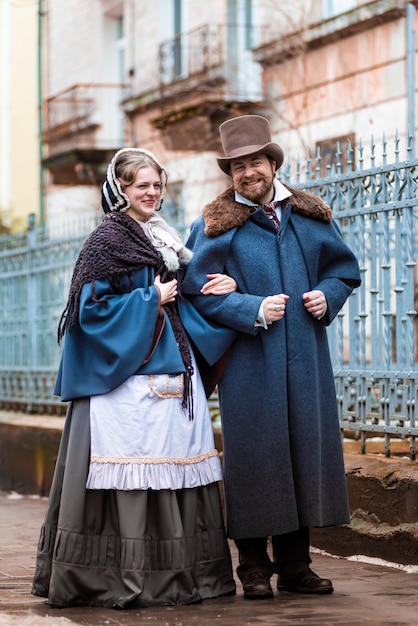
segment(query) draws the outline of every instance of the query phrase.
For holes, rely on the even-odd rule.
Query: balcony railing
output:
[[[49,155],[76,148],[95,149],[103,149],[112,148],[123,144],[123,124],[124,116],[119,104],[123,99],[124,92],[127,86],[122,84],[76,84],[47,99],[44,105],[44,129],[43,138],[48,147]]]
[[[223,75],[223,61],[224,57],[222,29],[221,25],[211,25],[207,24],[189,32],[180,34],[174,38],[161,44],[159,52],[159,61],[160,81],[163,86],[184,78],[202,73],[211,74],[215,78]]]
[[[206,24],[198,28],[178,35],[174,38],[162,43],[159,48],[159,63],[160,91],[163,98],[176,95],[185,89],[189,92],[196,90],[212,91],[219,96],[228,96],[240,100],[259,100],[261,96],[260,66],[253,62],[251,54],[252,41],[259,38],[260,30],[253,27],[249,28],[235,24],[226,25]]]

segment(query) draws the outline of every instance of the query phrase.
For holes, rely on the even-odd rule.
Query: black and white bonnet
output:
[[[102,207],[105,214],[112,211],[125,212],[130,206],[130,202],[127,196],[122,190],[120,183],[115,174],[115,164],[117,160],[122,153],[131,152],[145,155],[152,159],[162,170],[162,181],[161,196],[156,210],[160,210],[163,200],[163,196],[167,183],[167,175],[166,171],[161,165],[153,153],[147,150],[140,148],[124,148],[115,153],[107,168],[106,180],[104,182],[102,188]]]

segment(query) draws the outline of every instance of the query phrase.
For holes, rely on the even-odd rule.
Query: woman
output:
[[[131,148],[118,151],[109,165],[101,195],[105,218],[86,240],[75,265],[68,301],[59,325],[58,338],[66,337],[55,393],[70,402],[38,550],[32,594],[47,597],[50,604],[59,607],[77,605],[121,608],[194,603],[203,599],[236,593],[229,551],[225,535],[217,481],[221,480],[221,469],[202,383],[191,347],[178,311],[178,272],[192,257],[178,236],[156,212],[161,206],[167,175],[151,152]],[[236,282],[224,275],[211,275],[205,288],[215,295],[235,290]],[[189,326],[203,328],[194,312]],[[190,307],[184,307],[185,325]]]

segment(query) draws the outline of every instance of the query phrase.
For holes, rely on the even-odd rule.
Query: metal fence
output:
[[[362,450],[366,452],[366,440],[372,436],[385,437],[385,455],[390,457],[390,441],[395,437],[409,438],[410,458],[415,461],[418,430],[416,422],[417,388],[415,365],[417,350],[415,322],[417,235],[417,160],[411,157],[413,144],[411,136],[407,139],[406,160],[400,160],[399,140],[396,136],[394,143],[394,163],[387,164],[387,144],[383,138],[378,165],[375,156],[377,146],[372,142],[370,146],[369,167],[365,167],[364,150],[361,144],[358,150],[358,168],[353,168],[353,153],[349,147],[344,172],[341,163],[341,155],[337,150],[335,167],[329,169],[327,178],[319,179],[320,154],[316,160],[313,172],[308,161],[303,183],[300,174],[300,165],[297,166],[297,185],[322,196],[331,207],[347,242],[358,258],[362,279],[361,287],[354,292],[330,328],[329,335],[334,371],[341,427],[362,439]]]
[[[378,164],[375,155],[376,145],[372,142],[369,148],[368,167],[365,167],[365,149],[359,144],[356,169],[350,146],[345,156],[346,168],[341,165],[341,155],[337,149],[335,166],[328,168],[326,177],[320,177],[321,157],[283,168],[284,181],[322,196],[331,206],[345,238],[359,260],[363,284],[351,296],[329,329],[329,338],[334,370],[341,428],[362,440],[362,448],[365,452],[367,439],[373,436],[385,437],[385,455],[390,456],[390,442],[395,436],[410,439],[410,459],[415,460],[418,429],[415,419],[417,388],[415,369],[417,342],[415,327],[417,232],[417,160],[412,157],[412,138],[407,139],[405,160],[400,160],[399,141],[394,140],[394,160],[388,165],[384,139]],[[56,338],[56,330],[60,314],[64,306],[74,262],[83,241],[92,227],[91,223],[81,234],[53,239],[32,229],[22,236],[0,240],[0,408],[61,413],[66,409],[52,394],[60,353]]]
[[[79,233],[52,237],[46,232],[30,227],[25,234],[0,238],[0,408],[11,410],[57,414],[65,413],[66,408],[53,393],[56,374],[61,354],[57,341],[57,326],[66,301],[75,259],[84,240],[97,222],[96,215],[91,215],[77,226],[72,223],[68,231]]]

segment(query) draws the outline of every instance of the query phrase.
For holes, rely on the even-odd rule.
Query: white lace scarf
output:
[[[170,226],[158,213],[154,213],[146,222],[138,221],[144,231],[151,241],[154,246],[158,249],[162,256],[165,264],[169,271],[176,271],[182,265],[187,265],[190,261],[193,255],[192,251],[186,248],[175,229]]]

